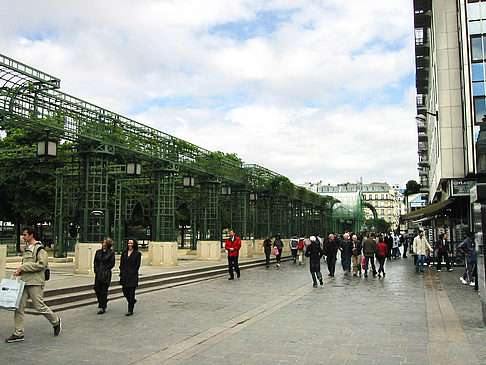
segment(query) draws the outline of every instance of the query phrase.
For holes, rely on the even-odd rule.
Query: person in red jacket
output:
[[[226,241],[225,248],[228,252],[228,269],[230,277],[229,276],[228,280],[234,280],[234,275],[233,270],[236,271],[237,278],[240,278],[240,270],[238,264],[239,251],[241,247],[241,239],[234,234],[236,233],[232,230],[230,230],[230,237]]]
[[[378,276],[379,277],[380,277],[380,273],[382,273],[384,278],[385,276],[384,267],[385,261],[389,254],[389,249],[387,243],[384,242],[383,236],[380,235],[378,244],[377,245],[376,256],[379,263]]]

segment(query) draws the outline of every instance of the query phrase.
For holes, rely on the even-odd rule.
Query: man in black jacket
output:
[[[328,276],[334,277],[335,269],[336,259],[338,248],[338,243],[336,239],[334,234],[330,234],[328,239],[324,244],[324,255],[326,256],[327,264],[329,272]]]
[[[439,239],[436,244],[435,251],[436,249],[438,257],[437,267],[437,271],[441,272],[441,263],[443,258],[444,258],[446,265],[446,267],[448,271],[452,271],[453,270],[450,265],[449,257],[450,253],[450,247],[449,249],[450,244],[447,240],[447,234],[444,233],[439,235]]]
[[[323,285],[322,276],[320,269],[320,260],[323,255],[323,253],[319,242],[315,236],[310,237],[311,244],[307,247],[306,251],[305,256],[310,258],[310,270],[313,281],[313,287],[317,287],[317,283],[316,276],[320,283],[320,285]]]

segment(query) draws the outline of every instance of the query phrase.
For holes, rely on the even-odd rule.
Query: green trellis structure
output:
[[[137,216],[150,228],[151,241],[175,241],[177,234],[175,219],[177,208],[183,205],[189,207],[192,236],[191,247],[195,248],[197,240],[221,240],[223,228],[233,228],[244,238],[261,238],[267,235],[287,237],[295,233],[326,233],[332,230],[332,198],[324,197],[292,184],[286,177],[258,165],[245,164],[230,155],[210,151],[60,91],[60,79],[0,54],[0,128],[20,128],[27,131],[45,131],[46,137],[57,142],[58,158],[64,162],[53,173],[56,177],[56,202],[53,216],[55,253],[63,257],[70,248],[67,229],[70,223],[80,225],[81,242],[100,242],[104,236],[115,237],[115,250],[120,251],[127,234],[125,226]],[[0,159],[37,159],[35,146],[27,146],[20,151],[0,151]],[[184,187],[182,181],[185,176],[195,181],[194,186]],[[141,168],[141,173],[128,167],[130,162]]]

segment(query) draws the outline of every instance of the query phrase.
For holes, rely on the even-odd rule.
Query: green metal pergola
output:
[[[0,54],[0,127],[7,131],[11,128],[19,128],[28,131],[43,132],[58,144],[58,158],[62,160],[61,166],[52,171],[56,178],[56,200],[53,215],[56,256],[65,256],[67,249],[68,225],[73,222],[80,226],[80,242],[100,242],[106,235],[115,237],[115,248],[119,252],[126,237],[126,226],[136,214],[150,228],[151,241],[174,241],[176,237],[175,217],[177,208],[185,205],[190,213],[193,249],[198,239],[221,240],[223,228],[234,228],[243,238],[261,238],[268,234],[288,237],[293,234],[325,232],[331,230],[332,198],[320,196],[293,184],[285,177],[258,165],[248,165],[229,155],[210,151],[60,91],[60,79]],[[36,159],[36,150],[30,145],[20,150],[0,151],[0,160]],[[187,179],[189,186],[182,184]]]

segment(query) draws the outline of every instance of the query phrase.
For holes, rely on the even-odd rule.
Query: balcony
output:
[[[425,12],[426,11],[430,11],[432,8],[432,0],[414,0],[414,11],[417,12],[421,11]]]
[[[431,24],[431,15],[430,11],[420,10],[415,10],[414,17],[414,27],[417,28],[430,28]]]
[[[428,150],[428,143],[425,141],[420,141],[419,140],[418,145],[419,154],[423,154],[427,152]]]
[[[420,167],[426,167],[426,168],[430,167],[430,165],[428,157],[426,154],[419,154],[419,158],[418,165]]]

